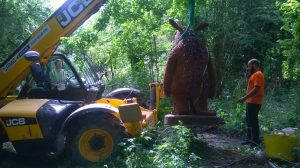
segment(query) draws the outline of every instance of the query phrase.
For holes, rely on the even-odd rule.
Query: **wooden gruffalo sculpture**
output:
[[[174,109],[172,112],[173,115],[198,115],[213,116],[217,114],[208,110],[207,103],[207,99],[215,96],[216,86],[216,72],[213,64],[210,58],[206,47],[195,34],[193,30],[189,30],[187,34],[183,39],[178,42],[180,36],[184,30],[182,26],[177,22],[170,20],[171,25],[178,30],[175,36],[175,45],[169,55],[165,71],[163,86],[164,86],[164,91],[166,96],[171,96],[172,98]],[[194,30],[198,31],[202,30],[209,25],[206,23],[202,23]]]

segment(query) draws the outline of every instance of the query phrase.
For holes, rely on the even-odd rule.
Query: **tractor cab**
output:
[[[20,91],[18,98],[43,99],[55,99],[73,101],[82,101],[89,102],[94,101],[101,98],[105,88],[105,85],[100,81],[103,75],[92,70],[90,66],[85,62],[81,63],[79,67],[75,67],[68,58],[64,55],[59,53],[55,53],[49,60],[46,65],[45,63],[40,65],[34,61],[33,62],[30,68],[30,75],[23,81],[19,87]]]

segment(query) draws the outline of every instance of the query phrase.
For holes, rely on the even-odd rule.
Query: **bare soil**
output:
[[[226,167],[235,168],[262,168],[269,167],[268,163],[268,159],[264,155],[262,149],[258,147],[253,148],[247,145],[246,146],[242,145],[243,139],[240,137],[232,137],[224,134],[218,131],[216,131],[196,129],[196,138],[204,142],[207,147],[206,150],[210,151],[202,157],[206,164],[204,167],[221,168],[228,168]]]

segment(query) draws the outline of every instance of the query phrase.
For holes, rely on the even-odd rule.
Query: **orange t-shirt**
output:
[[[247,95],[255,86],[259,86],[259,90],[258,91],[255,95],[251,97],[246,100],[247,103],[260,104],[264,103],[263,102],[264,92],[264,76],[262,72],[260,71],[258,71],[251,75],[251,76],[248,83],[247,90]]]

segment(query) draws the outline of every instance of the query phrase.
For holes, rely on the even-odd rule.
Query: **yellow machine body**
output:
[[[33,50],[39,52],[41,55],[40,63],[46,63],[52,55],[56,49],[61,37],[68,36],[74,31],[92,14],[97,11],[102,4],[106,1],[102,0],[86,0],[80,1],[70,0],[63,5],[68,5],[66,12],[59,9],[46,21],[19,47],[5,62],[1,64],[0,71],[0,79],[6,79],[1,81],[0,88],[0,98],[5,98],[9,94],[13,92],[20,83],[23,80],[27,77],[30,71],[29,68],[31,62],[26,60],[23,55],[26,51]],[[77,6],[77,8],[73,8],[73,6]],[[62,19],[64,18],[71,18],[69,19]]]
[[[129,109],[131,108],[126,109],[123,115],[123,117],[127,115],[133,117],[128,121],[123,121],[123,120],[119,112],[114,113],[115,116],[124,122],[124,124],[129,134],[135,137],[140,135],[141,131],[142,133],[143,128],[150,127],[154,127],[157,123],[158,122],[157,115],[157,111],[155,110],[149,110],[144,108],[140,106],[139,105],[137,110]],[[136,107],[137,105],[137,100],[135,99],[124,99],[126,100],[115,99],[103,98],[96,101],[97,103],[108,104],[114,107],[119,109],[125,105],[131,105]]]
[[[291,161],[295,159],[295,158],[293,154],[293,149],[298,148],[300,147],[300,138],[295,135],[291,135],[283,134],[279,135],[277,134],[265,134],[264,137],[264,143],[266,151],[266,154],[269,156],[267,157],[281,159]]]
[[[6,132],[10,141],[24,140],[37,139],[43,138],[42,132],[36,119],[36,113],[39,108],[47,102],[49,100],[25,99],[23,100],[16,100],[9,103],[7,105],[0,109],[0,113],[1,119],[0,121],[6,130]]]

